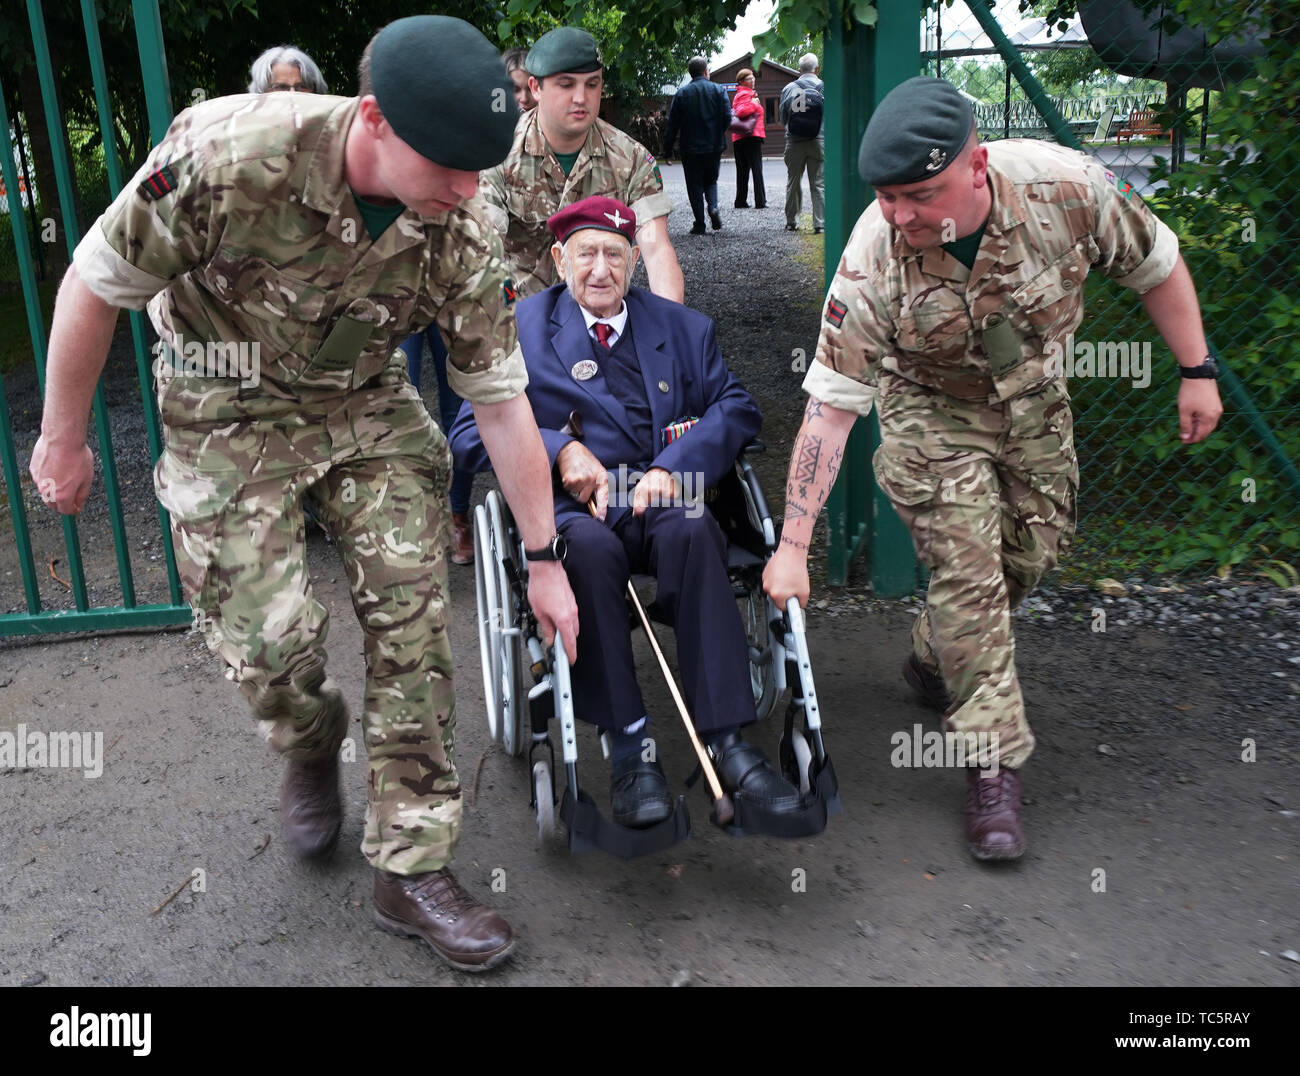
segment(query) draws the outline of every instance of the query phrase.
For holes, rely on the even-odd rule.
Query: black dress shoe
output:
[[[654,825],[668,818],[672,810],[672,800],[664,773],[657,761],[644,761],[640,754],[634,754],[613,763],[611,774],[611,803],[613,820],[616,824],[633,828],[643,828]]]
[[[733,207],[737,209],[744,208],[749,208],[749,204],[746,202],[736,202]]]
[[[797,225],[792,223],[787,223],[785,226],[785,230],[790,231],[797,231]]]
[[[714,231],[723,229],[723,223],[721,218],[719,212],[715,210],[716,211],[710,211],[709,215]]]
[[[697,220],[690,230],[689,234],[696,235],[700,235],[707,234],[707,229],[703,222]]]
[[[824,228],[819,226],[815,226],[813,230],[814,234],[821,234],[824,232]]]
[[[725,791],[730,794],[742,794],[747,801],[754,802],[772,814],[795,813],[803,809],[803,800],[797,788],[784,779],[758,748],[741,740],[738,733],[734,733],[725,740],[713,746],[719,779]]]

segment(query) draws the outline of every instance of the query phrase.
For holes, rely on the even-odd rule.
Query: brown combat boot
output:
[[[288,761],[281,789],[280,804],[282,827],[286,840],[298,855],[307,858],[321,858],[329,855],[337,844],[342,820],[342,807],[337,758],[332,754],[325,759],[309,761]]]
[[[902,675],[922,703],[942,714],[946,714],[952,706],[952,699],[941,676],[926,669],[917,656],[913,652],[907,658],[902,669]]]
[[[971,854],[980,861],[1014,860],[1022,857],[1027,847],[1021,821],[1021,783],[1018,771],[1002,766],[996,772],[976,767],[966,769],[967,778],[966,827]]]
[[[374,887],[375,921],[383,929],[398,936],[423,938],[446,963],[460,971],[481,972],[496,966],[506,959],[514,948],[515,940],[512,929],[502,916],[472,898],[460,885],[448,868],[408,877],[377,870]]]
[[[466,513],[452,513],[453,535],[451,559],[454,564],[461,565],[468,565],[474,563],[474,548],[472,524]]]

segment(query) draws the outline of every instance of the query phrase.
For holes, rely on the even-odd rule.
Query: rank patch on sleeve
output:
[[[1104,174],[1107,181],[1118,190],[1119,193],[1124,196],[1126,200],[1131,200],[1134,189],[1129,182],[1120,178],[1113,172],[1109,170],[1105,170]]]
[[[831,324],[837,328],[841,327],[844,318],[847,312],[847,306],[836,298],[832,297],[828,303],[826,311],[826,318]]]
[[[148,200],[158,200],[175,190],[177,186],[176,178],[167,164],[147,175],[141,182],[138,189],[141,194]]]
[[[512,304],[516,301],[517,295],[515,287],[512,279],[508,278],[503,283],[503,296],[505,304],[508,306]]]

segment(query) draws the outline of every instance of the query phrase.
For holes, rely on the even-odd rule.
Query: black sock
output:
[[[608,730],[611,742],[611,762],[618,762],[643,751],[646,745],[645,741],[651,738],[648,717],[635,733],[629,734],[619,730]]]

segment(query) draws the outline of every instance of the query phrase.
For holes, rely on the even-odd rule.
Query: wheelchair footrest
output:
[[[560,816],[568,828],[568,846],[572,852],[601,851],[626,859],[634,858],[663,851],[690,836],[691,826],[688,809],[684,797],[678,797],[672,813],[667,819],[651,827],[636,829],[619,825],[603,817],[591,796],[580,788],[575,799],[571,789],[566,787],[560,807]]]
[[[842,807],[838,791],[838,785],[829,754],[820,768],[815,761],[811,765],[811,790],[805,795],[803,808],[799,812],[773,814],[738,793],[731,797],[735,812],[733,821],[726,825],[719,824],[715,812],[710,814],[710,820],[732,836],[750,836],[757,835],[784,838],[795,838],[819,835],[826,827],[828,815],[841,813]]]

